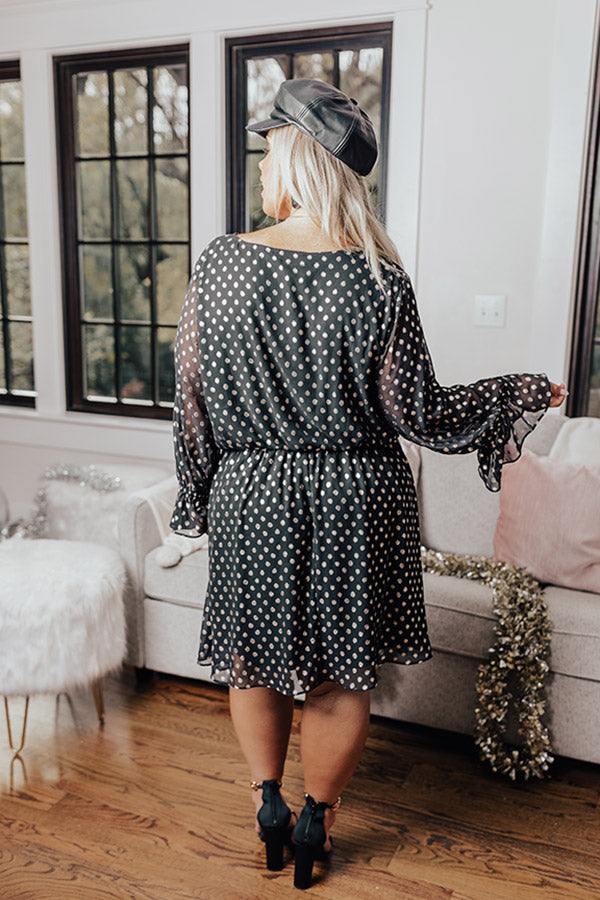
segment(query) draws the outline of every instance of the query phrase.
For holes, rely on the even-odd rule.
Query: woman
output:
[[[267,154],[260,162],[263,209],[277,224],[253,233],[220,235],[208,244],[194,267],[180,319],[176,343],[175,452],[180,489],[170,526],[192,537],[208,531],[210,568],[197,662],[211,665],[211,679],[228,685],[233,726],[249,767],[257,813],[256,829],[266,844],[267,867],[281,869],[285,842],[295,851],[295,886],[310,886],[314,859],[326,859],[334,844],[329,834],[341,796],[361,757],[369,727],[370,697],[381,663],[418,664],[432,657],[425,616],[416,489],[398,435],[435,450],[456,453],[478,452],[480,476],[488,490],[499,490],[502,463],[518,459],[523,441],[550,406],[559,406],[566,391],[543,375],[513,374],[445,388],[437,383],[411,285],[395,247],[374,214],[364,178],[377,160],[377,143],[370,120],[353,99],[317,79],[289,79],[280,86],[270,118],[246,127],[267,137]],[[295,700],[304,692],[300,743],[305,782],[305,805],[297,817],[280,792]]]

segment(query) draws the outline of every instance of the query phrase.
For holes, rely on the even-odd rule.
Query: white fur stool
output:
[[[91,683],[99,719],[104,717],[101,677],[121,665],[126,649],[125,621],[123,601],[126,574],[123,559],[114,549],[93,542],[65,540],[13,538],[0,542],[0,692],[4,697],[10,747],[18,753],[24,745],[29,696],[38,693],[57,693]],[[18,749],[13,746],[7,697],[12,695],[26,696],[21,743]]]

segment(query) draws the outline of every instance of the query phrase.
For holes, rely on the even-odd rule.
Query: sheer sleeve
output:
[[[173,412],[173,431],[174,451],[179,488],[175,506],[170,522],[170,528],[177,533],[190,537],[197,537],[207,532],[207,517],[208,497],[213,476],[220,457],[219,449],[215,442],[212,426],[207,411],[199,363],[197,308],[197,296],[201,280],[197,265],[190,280],[178,325],[174,352],[175,374],[175,392]]]
[[[523,442],[548,410],[551,396],[550,382],[546,374],[510,374],[480,380],[468,385],[441,386],[436,379],[433,364],[423,332],[412,284],[403,271],[398,281],[394,281],[393,313],[388,324],[383,351],[377,370],[377,394],[381,412],[389,425],[407,439],[436,451],[451,453],[467,453],[477,450],[478,472],[488,491],[500,490],[502,465],[519,459]]]

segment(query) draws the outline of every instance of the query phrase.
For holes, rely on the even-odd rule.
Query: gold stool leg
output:
[[[92,682],[92,690],[99,720],[102,724],[104,721],[104,715],[105,713],[102,686],[102,679],[98,678]]]
[[[9,789],[11,793],[14,791],[14,768],[17,761],[21,763],[22,771],[23,783],[27,785],[27,773],[25,763],[22,756],[17,752],[12,757],[9,768]]]
[[[26,698],[23,723],[22,728],[21,741],[19,747],[15,748],[13,744],[8,703],[8,698],[4,696],[5,711],[10,749],[14,751],[17,755],[24,747],[26,730],[29,699],[29,694]]]

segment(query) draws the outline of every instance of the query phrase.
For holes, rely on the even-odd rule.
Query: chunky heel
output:
[[[295,850],[294,888],[305,889],[310,887],[312,878],[313,866],[316,855],[316,848],[303,844],[297,844]]]
[[[251,785],[254,790],[262,789],[263,804],[256,816],[261,827],[259,838],[265,843],[267,869],[271,871],[280,871],[284,864],[284,844],[291,842],[291,829],[289,825],[292,813],[279,794],[282,784],[274,780],[266,780],[259,784],[253,781]]]
[[[280,871],[283,867],[283,855],[285,839],[285,835],[281,828],[277,827],[273,827],[263,826],[264,840],[266,848],[266,857],[267,869],[271,871]]]
[[[328,860],[332,851],[326,851],[324,847],[327,837],[324,825],[324,812],[327,808],[336,810],[339,806],[341,801],[339,797],[334,804],[329,804],[323,801],[318,803],[309,794],[305,794],[305,804],[293,832],[295,848],[295,858],[294,887],[301,889],[310,888],[315,860]],[[333,850],[333,840],[330,836],[330,842]]]

